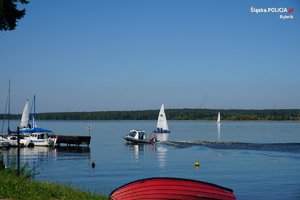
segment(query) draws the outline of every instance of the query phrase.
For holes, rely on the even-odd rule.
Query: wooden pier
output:
[[[91,136],[77,136],[61,135],[55,135],[54,138],[56,138],[56,146],[60,146],[62,144],[69,146],[78,146],[85,145],[89,146],[91,138]]]

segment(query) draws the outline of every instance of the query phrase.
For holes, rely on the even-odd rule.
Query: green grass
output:
[[[37,181],[23,177],[17,177],[12,170],[0,170],[0,199],[18,200],[17,199],[24,200],[28,199],[32,200],[37,199],[61,199],[65,200],[70,199],[74,200],[78,199],[93,200],[95,199],[100,200],[107,200],[108,198],[107,196],[94,194],[90,192],[82,191],[78,189],[73,188],[70,186],[65,186],[58,184]]]

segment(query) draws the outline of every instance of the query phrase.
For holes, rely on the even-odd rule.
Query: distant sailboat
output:
[[[218,136],[218,141],[221,141],[221,119],[220,112],[218,112],[217,121]]]
[[[157,138],[159,141],[166,141],[168,140],[168,136],[170,132],[169,128],[168,127],[166,115],[164,109],[164,104],[162,104],[158,117],[157,126],[156,125],[156,130],[153,131],[154,135],[155,133]]]
[[[218,112],[217,121],[218,124],[221,124],[221,119],[220,112]]]

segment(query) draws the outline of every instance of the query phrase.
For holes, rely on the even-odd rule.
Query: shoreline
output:
[[[205,120],[212,121],[217,120],[218,113],[220,113],[221,121],[300,121],[300,109],[279,109],[275,110],[271,109],[267,110],[246,110],[238,109],[234,110],[214,109],[189,109],[165,109],[166,118],[169,120]],[[79,112],[53,112],[37,113],[35,118],[42,120],[157,120],[157,116],[160,110],[138,110],[136,111],[95,111],[85,112],[87,111]],[[0,119],[4,120],[21,119],[21,114],[0,114]]]
[[[82,200],[80,199],[95,200],[107,200],[110,198],[107,196],[94,193],[77,188],[73,186],[65,185],[57,183],[45,182],[34,180],[35,179],[26,178],[23,176],[17,177],[14,171],[10,169],[0,169],[0,199],[75,199]]]

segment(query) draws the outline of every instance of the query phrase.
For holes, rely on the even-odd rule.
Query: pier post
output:
[[[89,123],[86,128],[88,131],[89,136],[90,136],[90,132],[92,128],[92,127]]]

